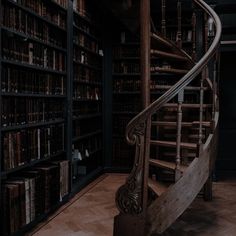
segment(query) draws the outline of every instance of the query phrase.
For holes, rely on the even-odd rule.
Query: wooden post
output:
[[[165,38],[166,36],[166,0],[162,0],[162,20],[161,24],[162,34]]]
[[[180,167],[181,161],[181,141],[182,123],[182,104],[184,100],[184,90],[182,90],[178,95],[178,107],[177,124],[177,137],[176,159],[176,164],[175,177],[175,181],[178,181],[180,179],[181,175]]]
[[[143,109],[147,107],[150,103],[150,0],[141,0],[140,3],[140,41],[141,61],[140,59],[141,71],[140,69],[141,75],[142,101],[142,105]]]
[[[193,12],[192,19],[192,58],[195,62],[196,60],[196,14],[197,13]]]
[[[204,68],[201,76],[200,85],[200,102],[199,119],[199,137],[198,144],[200,151],[199,149],[199,154],[200,156],[202,146],[203,130],[202,131],[203,127],[203,111],[204,95],[204,81],[206,77],[207,69],[208,68]]]
[[[182,1],[178,0],[177,7],[177,14],[178,14],[177,18],[178,24],[177,39],[177,46],[180,48],[182,48],[182,24],[181,20],[182,22],[182,9],[181,2]]]

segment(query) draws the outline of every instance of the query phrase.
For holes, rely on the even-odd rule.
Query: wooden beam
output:
[[[150,0],[141,0],[140,3],[140,43],[141,57],[140,61],[141,67],[141,79],[142,87],[142,104],[143,108],[146,108],[150,103]]]

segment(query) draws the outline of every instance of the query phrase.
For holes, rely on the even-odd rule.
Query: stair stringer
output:
[[[148,207],[147,214],[146,230],[147,232],[146,236],[150,236],[154,233],[163,233],[171,224],[175,222],[178,217],[186,210],[196,197],[206,182],[211,172],[212,168],[212,159],[214,159],[215,151],[216,144],[218,139],[218,114],[217,112],[215,118],[216,126],[213,133],[214,134],[210,134],[204,146],[199,158],[195,158],[187,169],[182,177],[164,193],[158,198]]]

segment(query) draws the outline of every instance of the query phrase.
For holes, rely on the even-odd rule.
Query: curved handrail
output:
[[[216,29],[216,34],[214,39],[209,49],[196,65],[181,79],[164,94],[140,113],[129,122],[126,128],[126,138],[129,143],[134,145],[136,142],[137,136],[135,132],[139,125],[145,123],[150,117],[154,113],[174,97],[191,82],[199,75],[207,64],[216,53],[220,43],[222,28],[221,23],[219,18],[212,8],[208,5],[202,0],[194,0],[194,2],[206,12],[213,19]]]

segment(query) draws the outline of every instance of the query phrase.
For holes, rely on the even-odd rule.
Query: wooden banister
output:
[[[215,27],[215,34],[211,44],[206,46],[206,51],[202,58],[176,83],[153,103],[149,104],[150,92],[150,11],[150,4],[149,0],[141,0],[140,8],[141,36],[141,74],[143,102],[143,111],[130,121],[126,128],[126,138],[128,143],[136,146],[134,165],[132,170],[125,184],[118,189],[116,196],[116,203],[120,213],[115,219],[114,236],[125,236],[132,235],[141,236],[145,235],[147,219],[146,218],[147,207],[148,169],[149,153],[150,149],[151,117],[155,114],[178,94],[177,115],[176,166],[177,177],[176,182],[181,176],[180,166],[181,160],[181,146],[186,147],[182,145],[181,139],[182,119],[182,104],[184,100],[183,96],[184,90],[192,81],[197,80],[200,85],[200,104],[198,104],[199,112],[199,133],[198,146],[200,147],[199,156],[203,147],[202,143],[203,133],[203,129],[204,81],[207,81],[207,67],[209,62],[215,59],[220,43],[221,31],[221,22],[215,12],[202,0],[193,0],[196,6],[204,12],[207,16],[213,20]],[[162,18],[161,25],[162,37],[166,38],[166,1],[162,0]],[[195,58],[196,50],[196,23],[197,19],[194,12],[192,21],[193,27],[193,55]],[[178,41],[181,36],[181,4],[178,0]],[[216,98],[215,83],[213,79],[213,86],[209,87],[212,91],[214,99]],[[181,206],[181,212],[186,206]],[[199,186],[205,181],[202,179]],[[172,45],[169,41],[167,45]],[[176,50],[177,46],[172,46]],[[195,161],[193,165],[198,165]],[[179,47],[178,51],[182,51]]]

